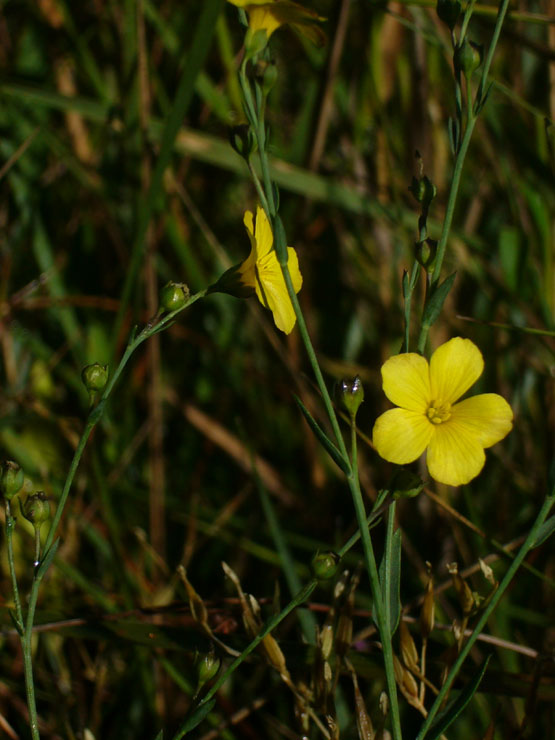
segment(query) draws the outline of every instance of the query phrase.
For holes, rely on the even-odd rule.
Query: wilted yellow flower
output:
[[[505,437],[512,428],[513,413],[508,403],[498,394],[491,393],[478,395],[455,403],[476,381],[482,373],[484,364],[480,351],[470,340],[456,337],[443,344],[433,353],[429,364],[425,358],[415,353],[400,354],[386,360],[381,370],[384,391],[389,400],[401,407],[387,411],[378,418],[373,429],[373,442],[380,456],[393,463],[404,464],[414,461],[426,450],[428,470],[433,479],[454,486],[467,483],[479,474],[485,462],[484,448],[490,447]]]
[[[314,22],[325,20],[313,11],[289,0],[227,0],[232,4],[245,10],[249,17],[249,28],[252,33],[261,30],[265,30],[268,38],[280,26],[287,24],[316,44],[321,45],[325,42],[325,34]]]

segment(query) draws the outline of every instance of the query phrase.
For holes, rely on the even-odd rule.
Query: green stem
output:
[[[8,561],[15,607],[17,622],[21,631],[23,630],[23,614],[18,587],[13,549],[13,531],[15,524],[15,519],[11,514],[11,507],[10,503],[7,499],[5,502],[6,518],[6,537]]]
[[[538,515],[524,542],[507,571],[498,588],[482,614],[473,631],[450,670],[448,675],[432,706],[429,711],[428,715],[417,736],[416,740],[423,740],[429,730],[434,718],[439,710],[466,658],[472,647],[484,628],[487,622],[529,551],[533,548],[540,528],[555,503],[555,487],[546,498]]]
[[[347,478],[352,496],[363,547],[364,559],[370,582],[373,601],[373,611],[382,642],[382,648],[388,689],[392,729],[394,740],[401,740],[402,734],[396,684],[394,670],[392,643],[387,615],[388,607],[384,604],[377,565],[369,532],[364,504],[359,484],[357,450],[356,424],[353,418],[351,425],[351,458],[352,472]]]
[[[168,314],[161,320],[148,324],[139,335],[131,338],[118,366],[108,382],[98,404],[89,414],[85,427],[74,454],[54,516],[44,545],[43,560],[53,544],[55,534],[66,504],[75,474],[91,432],[103,415],[107,400],[133,352],[149,337],[168,327],[176,316],[206,294],[206,289],[189,298],[184,306]],[[35,613],[41,582],[48,569],[39,571],[40,538],[36,541],[35,574],[30,592],[27,615],[21,640],[24,664],[25,683],[31,730],[33,740],[40,740],[34,690],[31,644]],[[10,567],[12,574],[12,583],[16,582],[12,555],[12,563]]]
[[[456,157],[451,185],[441,235],[438,243],[437,254],[431,285],[432,293],[439,281],[454,213],[464,163],[477,118],[479,108],[483,103],[483,97],[487,79],[503,23],[509,4],[509,0],[503,0],[498,12],[496,23],[486,59],[483,67],[481,80],[474,104],[469,106],[467,124],[460,147]],[[418,351],[423,354],[430,327],[423,324],[418,341]]]
[[[40,581],[43,579],[35,576],[32,587],[30,596],[24,633],[21,637],[21,641],[23,657],[25,685],[31,733],[33,740],[40,740],[34,685],[32,655],[32,639],[34,618],[38,596]]]

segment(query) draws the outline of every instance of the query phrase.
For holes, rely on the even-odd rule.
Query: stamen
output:
[[[434,424],[439,424],[448,420],[451,415],[451,403],[443,403],[439,401],[432,401],[426,412],[428,419]]]

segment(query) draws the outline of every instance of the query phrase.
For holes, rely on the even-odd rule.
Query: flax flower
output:
[[[249,29],[253,34],[260,30],[265,30],[268,38],[280,26],[287,24],[316,44],[321,46],[325,40],[325,34],[314,22],[324,20],[313,11],[289,0],[227,0],[232,4],[243,9],[248,13],[249,21]]]
[[[296,318],[281,269],[273,245],[273,233],[264,210],[258,205],[255,219],[252,212],[246,211],[244,215],[244,221],[251,244],[250,254],[244,261],[226,271],[214,285],[210,287],[209,292],[223,292],[242,298],[247,298],[255,294],[263,305],[272,311],[276,327],[287,334],[293,330]],[[298,293],[302,284],[297,255],[293,247],[287,247],[288,257],[288,266],[294,290]]]
[[[427,466],[431,477],[440,482],[455,486],[467,483],[479,474],[485,462],[484,448],[490,447],[505,437],[511,431],[513,415],[510,406],[502,397],[495,393],[481,394],[455,403],[476,381],[482,373],[484,364],[480,351],[470,340],[456,337],[443,344],[433,353],[429,364],[425,358],[415,353],[400,354],[388,359],[381,369],[384,393],[398,407],[385,412],[377,419],[373,431],[373,442],[380,456],[393,463],[402,464],[411,463],[427,450]]]

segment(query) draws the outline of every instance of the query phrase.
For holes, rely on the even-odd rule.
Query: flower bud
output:
[[[199,688],[215,677],[219,670],[221,665],[221,659],[214,654],[213,650],[208,653],[197,657],[196,665],[198,686]]]
[[[277,67],[274,61],[259,60],[255,66],[254,71],[254,76],[258,81],[262,89],[264,96],[267,96],[277,81],[278,73]]]
[[[462,43],[456,47],[454,54],[454,62],[457,69],[461,70],[467,79],[471,78],[472,73],[479,68],[482,62],[483,47],[469,41],[465,38]]]
[[[249,59],[259,54],[267,46],[268,40],[268,36],[266,29],[262,28],[254,31],[250,28],[246,31],[245,40],[245,44],[246,58]]]
[[[428,208],[435,197],[437,193],[437,188],[427,176],[417,178],[413,176],[409,190],[413,195],[415,199],[425,207]]]
[[[164,286],[160,292],[159,300],[161,309],[166,312],[171,312],[182,308],[189,296],[189,289],[187,285],[183,283],[178,283],[170,281]]]
[[[439,18],[443,22],[448,26],[451,31],[453,30],[461,13],[462,7],[460,0],[438,0],[437,2],[436,11]]]
[[[238,154],[246,160],[257,150],[257,141],[251,128],[248,124],[242,124],[228,128],[228,135],[231,146]]]
[[[22,515],[34,526],[35,530],[40,529],[41,525],[50,517],[50,505],[47,497],[44,491],[40,491],[36,493],[28,496],[24,505],[20,503]]]
[[[94,393],[102,391],[104,388],[108,379],[108,366],[95,363],[85,367],[81,374],[82,380],[86,388],[89,393]]]
[[[9,501],[19,492],[23,485],[24,481],[24,474],[22,469],[15,461],[4,461],[0,467],[0,492],[7,501]]]
[[[437,241],[429,238],[415,243],[415,258],[424,269],[428,272],[433,272],[437,250]]]
[[[355,419],[360,405],[364,399],[364,389],[360,378],[358,375],[353,379],[344,379],[340,381],[339,388],[339,393],[341,402],[350,415],[351,419]]]
[[[318,552],[313,558],[311,562],[311,569],[314,577],[318,580],[329,580],[335,576],[340,559],[336,553],[331,551],[325,552]]]

